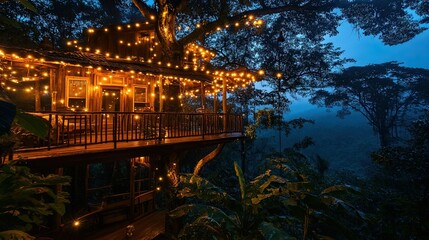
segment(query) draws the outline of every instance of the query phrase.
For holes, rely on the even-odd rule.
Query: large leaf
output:
[[[176,208],[169,212],[169,216],[173,218],[180,218],[186,216],[197,219],[203,216],[210,217],[211,221],[220,222],[224,222],[228,224],[228,225],[232,225],[237,226],[236,220],[234,216],[230,216],[219,208],[211,206],[200,204],[186,204]]]
[[[169,212],[169,216],[173,218],[180,218],[187,215],[195,206],[194,204],[185,204],[187,205],[182,205],[176,208]]]
[[[44,138],[48,136],[50,127],[47,121],[43,118],[26,113],[18,111],[16,115],[15,119],[18,125],[19,125],[26,130],[40,138]]]
[[[195,197],[206,200],[212,202],[220,202],[224,203],[228,201],[234,200],[235,199],[225,192],[225,191],[213,184],[209,181],[197,175],[189,174],[185,174],[180,176],[180,183],[179,185],[180,189],[178,192],[178,196],[183,198],[184,197]]]
[[[12,122],[15,117],[16,113],[16,108],[15,104],[12,103],[2,91],[0,88],[0,136],[6,134],[4,133],[8,133],[11,127]]]
[[[34,239],[36,238],[22,231],[16,230],[7,230],[9,231],[4,231],[0,232],[0,239],[6,239],[23,240],[27,240]]]
[[[23,6],[32,11],[35,13],[37,13],[38,12],[34,5],[32,4],[27,0],[18,0]]]
[[[239,182],[241,195],[241,199],[244,200],[246,197],[246,185],[244,176],[242,170],[236,162],[234,160],[234,169]]]
[[[360,194],[360,189],[357,188],[349,185],[335,185],[327,188],[322,191],[321,194],[322,195],[333,193],[339,193],[337,192],[344,193],[349,193]]]
[[[273,175],[271,175],[267,180],[267,181],[260,185],[262,186],[259,187],[259,191],[262,193],[270,184],[274,182],[274,183],[278,183],[283,184],[287,182],[286,179],[283,178],[279,176]]]
[[[262,222],[258,227],[259,232],[261,233],[265,240],[274,240],[281,239],[288,240],[292,240],[296,239],[296,238],[288,236],[285,232],[280,229],[276,227],[271,223],[266,222]]]
[[[8,17],[1,15],[0,16],[0,23],[6,26],[10,26],[15,28],[19,28],[21,27],[19,23],[16,20],[8,18]]]

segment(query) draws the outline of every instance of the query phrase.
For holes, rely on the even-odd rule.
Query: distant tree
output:
[[[379,187],[382,192],[382,197],[376,198],[377,211],[375,211],[375,217],[380,225],[376,224],[377,227],[373,233],[378,235],[379,239],[425,239],[429,233],[429,212],[426,210],[429,203],[429,116],[429,110],[426,109],[421,117],[413,123],[409,129],[411,138],[405,145],[388,147],[382,149],[372,154],[372,159],[381,166],[383,171],[378,178],[383,184]],[[376,194],[381,194],[378,190]]]
[[[359,112],[367,119],[379,136],[381,146],[384,147],[391,145],[393,140],[394,129],[399,126],[410,108],[420,105],[424,102],[419,93],[428,92],[429,88],[425,89],[421,89],[422,85],[428,87],[429,77],[429,70],[423,69],[402,67],[397,62],[389,62],[387,63],[370,65],[362,67],[351,67],[340,73],[334,74],[326,89],[316,91],[312,97],[311,102],[328,107],[333,107],[337,106],[342,108],[337,113],[338,117],[343,117],[349,114],[353,111]]]

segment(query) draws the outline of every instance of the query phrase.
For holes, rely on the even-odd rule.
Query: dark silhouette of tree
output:
[[[78,1],[69,0],[53,1],[36,0],[32,1],[34,10],[30,10],[27,6],[11,0],[12,1],[0,1],[0,13],[3,15],[0,18],[0,28],[2,31],[0,38],[2,44],[26,47],[33,47],[43,40],[47,41],[54,47],[64,47],[67,39],[78,39],[82,37],[83,29],[85,28],[104,25],[121,23],[121,21],[126,20],[131,11],[126,8],[131,9],[131,3],[126,4],[123,0]],[[9,21],[1,21],[6,18]]]
[[[429,88],[421,89],[422,86],[428,86],[429,78],[429,70],[403,67],[395,62],[390,62],[386,63],[370,65],[362,67],[351,67],[340,73],[334,74],[326,89],[315,92],[311,102],[330,107],[342,107],[337,113],[338,117],[343,117],[351,113],[351,110],[361,113],[367,119],[379,136],[380,144],[383,147],[389,146],[393,142],[394,129],[399,126],[407,113],[411,108],[422,104],[424,99],[420,98],[420,93],[429,91]]]
[[[429,220],[429,212],[426,210],[429,203],[429,160],[429,111],[427,108],[422,115],[416,120],[412,124],[409,129],[411,139],[400,146],[386,147],[372,154],[372,159],[381,166],[383,171],[379,174],[378,179],[384,184],[380,187],[383,192],[381,197],[376,198],[377,211],[375,211],[377,220],[380,224],[377,228],[374,235],[380,239],[425,239],[429,232],[429,226],[426,224]]]

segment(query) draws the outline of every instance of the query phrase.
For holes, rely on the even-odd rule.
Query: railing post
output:
[[[162,131],[162,115],[164,114],[160,113],[159,114],[159,123],[158,136],[158,140],[159,142],[157,143],[161,143],[162,141],[163,136]]]
[[[84,141],[84,146],[86,150],[87,148],[87,128],[88,130],[87,121],[87,116],[85,113],[84,118],[84,136],[85,140]]]
[[[202,113],[202,139],[206,138],[205,137],[206,127],[206,113]]]
[[[48,134],[48,150],[50,150],[51,144],[51,140],[52,124],[52,115],[50,112],[49,117],[49,125],[50,123]]]
[[[117,112],[114,113],[113,124],[113,135],[114,149],[118,148],[117,147]]]

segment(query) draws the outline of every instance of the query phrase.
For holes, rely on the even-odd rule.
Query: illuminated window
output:
[[[82,77],[67,77],[67,87],[66,91],[67,103],[67,107],[77,110],[83,110],[88,107],[87,106],[87,86],[88,78]]]
[[[146,103],[147,101],[147,88],[145,87],[135,87],[134,96],[134,101],[137,103]]]
[[[147,99],[147,87],[145,86],[134,87],[134,111],[139,112],[151,111],[150,110],[149,105]]]

